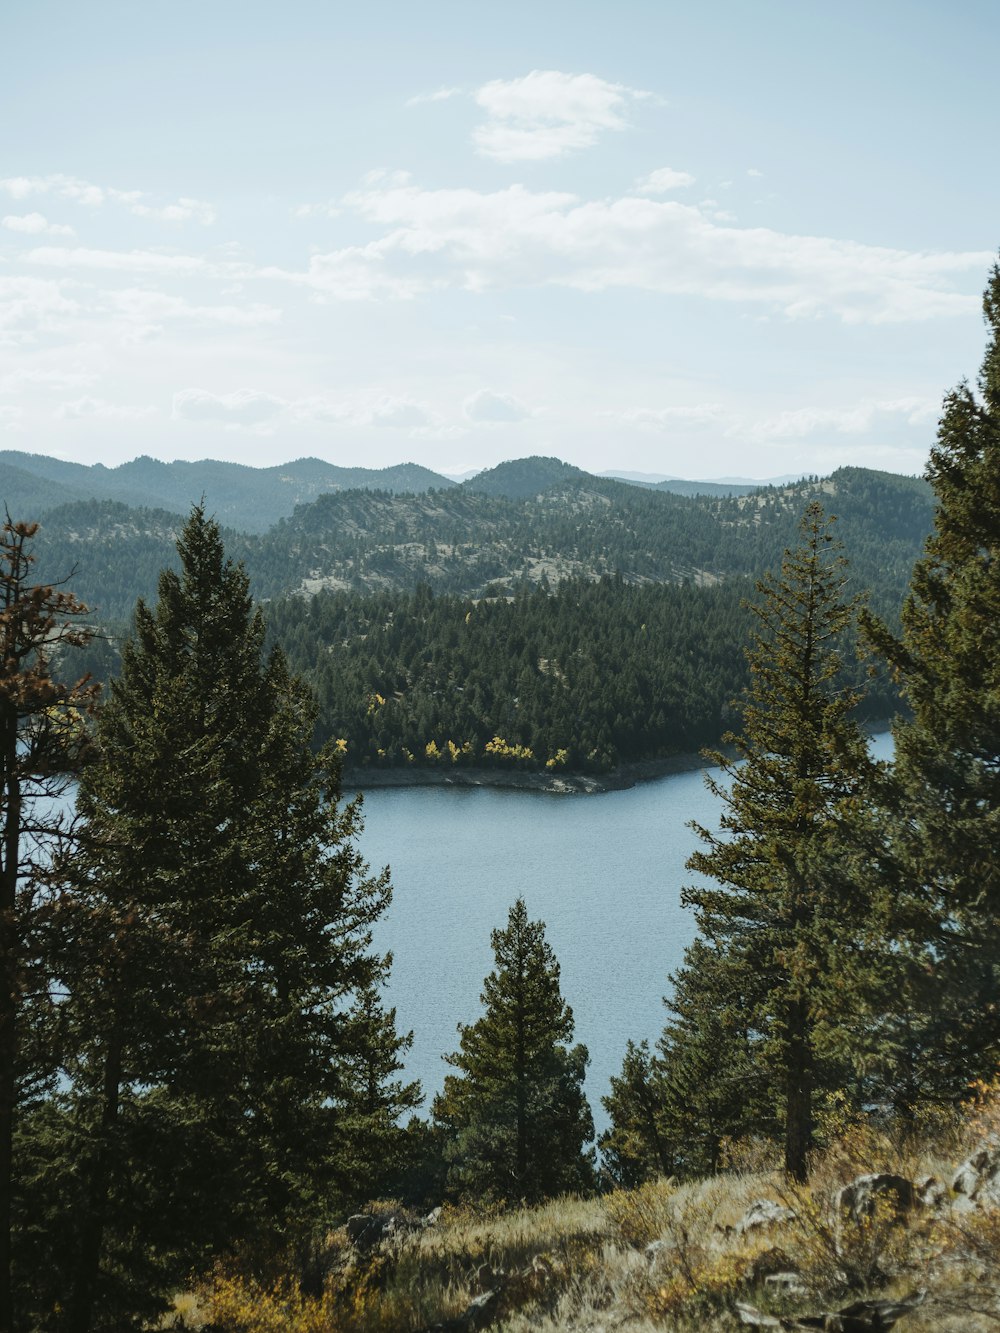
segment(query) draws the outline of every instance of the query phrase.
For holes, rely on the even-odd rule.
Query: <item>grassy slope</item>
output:
[[[946,1182],[967,1152],[1000,1127],[1000,1111],[994,1106],[916,1139],[904,1140],[856,1126],[845,1134],[816,1162],[809,1188],[793,1189],[772,1169],[747,1155],[724,1175],[679,1186],[665,1181],[588,1200],[563,1198],[531,1210],[445,1211],[438,1224],[359,1259],[338,1231],[327,1242],[328,1280],[323,1298],[305,1298],[289,1283],[261,1284],[221,1275],[181,1302],[191,1326],[246,1333],[322,1333],[335,1328],[353,1333],[410,1333],[459,1318],[482,1291],[502,1289],[503,1295],[487,1323],[512,1332],[624,1328],[700,1333],[737,1328],[736,1301],[749,1302],[773,1315],[798,1316],[839,1309],[862,1297],[899,1298],[926,1286],[927,1303],[898,1324],[903,1333],[980,1333],[1000,1323],[1000,1212],[919,1209],[902,1226],[886,1212],[858,1225],[832,1222],[832,1201],[839,1187],[866,1171],[896,1171],[915,1181],[931,1174]],[[797,1214],[792,1221],[737,1237],[732,1229],[754,1199],[777,1200]],[[763,1280],[767,1274],[792,1269],[798,1271],[804,1291],[794,1296],[776,1294]]]

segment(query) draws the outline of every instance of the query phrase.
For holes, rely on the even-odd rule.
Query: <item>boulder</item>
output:
[[[361,1214],[353,1215],[347,1220],[346,1227],[348,1239],[358,1250],[367,1252],[384,1242],[404,1235],[413,1229],[412,1223],[401,1213],[395,1211],[382,1214]]]
[[[906,1178],[892,1173],[875,1173],[858,1177],[840,1190],[836,1195],[835,1208],[838,1217],[859,1221],[874,1216],[877,1206],[888,1201],[896,1218],[901,1219],[915,1207],[917,1196],[912,1182]]]
[[[932,1209],[938,1209],[946,1202],[948,1194],[946,1186],[936,1176],[930,1175],[915,1183],[915,1189],[916,1197],[921,1206]]]
[[[735,1235],[742,1236],[751,1231],[788,1222],[795,1220],[796,1215],[794,1211],[771,1200],[761,1199],[753,1202],[748,1208],[733,1230]]]
[[[959,1166],[952,1181],[952,1190],[968,1202],[985,1208],[1000,1207],[1000,1143],[991,1139],[983,1144]]]

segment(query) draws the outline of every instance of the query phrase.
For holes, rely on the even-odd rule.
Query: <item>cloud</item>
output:
[[[76,419],[93,418],[128,421],[144,420],[156,415],[156,408],[152,406],[140,406],[112,403],[106,400],[85,395],[76,400],[62,404],[57,410],[55,415],[62,419]]]
[[[256,303],[244,306],[220,305],[197,305],[178,297],[154,290],[139,288],[129,288],[109,293],[108,300],[112,309],[137,323],[153,324],[165,320],[187,320],[199,323],[218,324],[236,327],[253,327],[279,322],[282,312],[275,307]]]
[[[216,220],[213,205],[185,196],[166,204],[153,204],[149,192],[102,186],[62,173],[54,173],[45,176],[0,178],[0,188],[17,200],[40,194],[50,194],[95,209],[110,201],[122,206],[135,216],[159,221],[183,223],[195,221],[203,225],[210,225]]]
[[[853,405],[833,407],[812,405],[785,410],[766,417],[756,418],[716,403],[633,409],[612,415],[629,424],[659,431],[696,428],[713,429],[717,435],[760,443],[801,439],[817,434],[862,435],[897,425],[924,426],[934,422],[939,414],[939,404],[934,400],[913,396],[886,400],[866,400]]]
[[[68,320],[79,313],[79,304],[64,293],[64,282],[23,276],[0,276],[0,338],[33,341],[39,334],[61,330]]]
[[[442,87],[430,93],[419,94],[411,97],[404,104],[409,107],[430,103],[434,103],[450,99],[461,94],[463,90],[459,87]]]
[[[633,409],[620,415],[628,423],[655,430],[665,431],[675,427],[725,427],[733,421],[732,412],[718,404],[711,403],[691,406],[673,406],[657,409]]]
[[[53,389],[65,389],[78,388],[93,383],[96,376],[89,372],[54,370],[31,366],[21,366],[0,377],[0,394],[16,393],[32,385]]]
[[[493,80],[480,87],[474,95],[476,103],[486,112],[487,120],[473,132],[473,140],[479,154],[503,162],[545,160],[591,147],[607,131],[620,131],[628,128],[627,111],[633,101],[650,97],[648,93],[608,82],[592,74],[573,75],[557,71],[534,71],[523,77],[510,80]]]
[[[93,208],[103,205],[108,193],[99,186],[65,174],[51,174],[43,177],[14,177],[0,178],[0,188],[16,199],[24,199],[36,194],[53,194]]]
[[[228,276],[240,271],[239,266],[228,264],[223,268],[199,256],[140,250],[121,251],[80,247],[40,247],[27,252],[24,257],[25,262],[43,266],[66,269],[72,268],[97,269],[110,271],[185,276],[189,275]]]
[[[761,227],[740,227],[681,202],[632,196],[588,201],[568,193],[532,191],[519,184],[489,194],[469,189],[424,190],[416,185],[380,184],[345,195],[342,204],[382,233],[368,243],[313,256],[306,274],[264,269],[261,274],[307,285],[317,294],[337,299],[401,298],[449,286],[474,291],[502,288],[564,286],[591,293],[622,288],[753,305],[792,319],[835,317],[846,323],[906,322],[975,311],[979,296],[960,290],[964,274],[975,274],[976,285],[993,258],[991,251],[914,252],[825,237],[792,234]]]
[[[753,178],[763,178],[764,174],[762,171],[752,167],[747,169],[746,176]]]
[[[661,195],[676,189],[689,187],[695,183],[695,178],[688,173],[665,167],[653,171],[646,176],[638,180],[636,184],[636,193],[643,195]]]
[[[174,223],[182,223],[190,221],[196,221],[203,225],[211,225],[215,220],[216,214],[213,206],[203,201],[182,197],[174,203],[156,207],[137,202],[131,205],[130,210],[136,216]]]
[[[335,402],[320,396],[291,399],[270,393],[247,389],[221,395],[193,387],[174,394],[172,415],[175,420],[223,423],[228,429],[245,429],[264,434],[279,417],[298,423],[330,423],[403,429],[423,429],[435,426],[435,419],[425,406],[405,396],[384,395],[374,402]]]
[[[477,423],[493,424],[518,422],[530,416],[530,411],[514,397],[504,394],[498,394],[488,390],[482,390],[467,397],[463,404],[464,415],[470,421]]]
[[[241,390],[221,395],[198,389],[187,389],[174,394],[172,415],[177,420],[217,422],[240,427],[256,427],[270,422],[284,412],[288,404],[283,398],[253,390]]]
[[[819,433],[850,434],[870,433],[895,417],[912,426],[928,425],[936,420],[940,411],[940,402],[915,396],[891,400],[867,401],[848,408],[808,407],[784,411],[752,423],[744,430],[730,429],[730,434],[744,434],[752,440],[763,442],[778,439],[798,438]]]
[[[24,215],[8,215],[3,217],[2,222],[3,227],[14,232],[30,235],[46,234],[55,235],[74,236],[75,232],[73,228],[67,225],[50,223],[43,214],[35,212]]]
[[[432,425],[432,418],[423,406],[409,399],[387,396],[374,406],[368,414],[368,423],[375,426],[394,428],[414,428]]]

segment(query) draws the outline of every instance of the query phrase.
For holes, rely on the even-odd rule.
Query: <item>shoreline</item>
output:
[[[711,766],[700,753],[686,753],[621,765],[607,774],[558,773],[523,771],[504,772],[495,769],[473,768],[430,769],[426,768],[345,769],[342,776],[344,790],[426,787],[485,788],[527,791],[561,795],[596,795],[629,789],[643,782]]]
[[[342,786],[345,791],[424,787],[477,788],[526,791],[560,795],[597,795],[630,789],[639,784],[669,776],[713,767],[701,752],[690,752],[624,764],[605,774],[558,773],[523,771],[504,772],[499,770],[473,767],[429,769],[425,768],[343,769]],[[870,723],[865,729],[873,737],[891,729],[891,719],[881,719]],[[719,746],[719,752],[733,758],[736,752],[733,746]]]

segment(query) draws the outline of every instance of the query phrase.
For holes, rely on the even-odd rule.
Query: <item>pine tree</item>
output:
[[[33,1039],[51,1009],[52,965],[44,944],[48,920],[58,905],[47,891],[46,864],[69,831],[59,808],[71,772],[79,765],[88,744],[82,715],[91,707],[95,694],[84,679],[68,685],[55,676],[54,658],[65,649],[84,647],[92,632],[80,622],[87,609],[71,593],[53,585],[32,583],[32,542],[39,525],[13,522],[8,515],[0,531],[0,1333],[11,1333],[15,1322],[12,1266],[15,1195],[20,1193],[23,1163],[15,1157],[15,1136],[19,1121],[53,1076],[53,1061]]]
[[[310,750],[316,707],[276,653],[263,658],[264,624],[250,603],[245,572],[226,559],[217,526],[197,507],[178,541],[182,571],[162,573],[156,609],[138,604],[135,632],[99,724],[100,758],[84,774],[77,803],[85,822],[81,854],[65,869],[77,903],[65,937],[64,977],[77,1043],[63,1127],[73,1154],[74,1241],[56,1261],[67,1289],[65,1326],[74,1333],[98,1327],[125,1327],[127,1311],[152,1311],[167,1282],[220,1254],[252,1246],[260,1259],[322,1221],[345,1178],[338,1137],[349,1120],[356,1140],[367,1115],[358,1106],[349,1063],[370,1037],[395,1054],[400,1044],[385,1023],[362,1031],[348,1014],[353,1000],[379,986],[388,964],[370,952],[371,928],[390,898],[387,877],[369,878],[354,841],[360,827],[359,803],[338,808],[339,778],[334,755]],[[389,1133],[378,1106],[378,1136]]]
[[[993,1077],[1000,1059],[1000,709],[1000,266],[994,266],[984,296],[984,315],[990,336],[978,380],[978,395],[964,382],[947,396],[927,471],[937,499],[934,528],[914,572],[898,638],[872,618],[866,623],[870,637],[896,670],[911,715],[895,725],[894,799],[886,808],[896,892],[892,929],[907,945],[897,955],[895,1019],[887,1027],[896,1052],[887,1094],[906,1109],[922,1099],[960,1100],[970,1079]]]
[[[448,1135],[449,1185],[453,1191],[473,1198],[533,1202],[562,1192],[587,1188],[592,1182],[592,1154],[585,1147],[593,1137],[593,1119],[583,1091],[588,1051],[581,1045],[569,1047],[574,1028],[572,1012],[561,996],[558,963],[545,938],[543,922],[529,922],[524,900],[519,898],[510,910],[507,927],[491,934],[496,968],[486,977],[481,998],[485,1011],[475,1024],[460,1026],[460,1050],[445,1059],[461,1073],[448,1076],[433,1106],[434,1119]]]
[[[859,693],[842,685],[839,646],[856,613],[856,603],[845,598],[846,572],[819,503],[808,506],[801,524],[802,545],[784,555],[780,576],[758,583],[757,628],[748,657],[752,679],[744,701],[741,734],[730,737],[738,758],[717,757],[729,785],[710,780],[709,786],[726,804],[719,834],[697,827],[708,849],[694,853],[687,864],[716,883],[685,889],[684,901],[695,907],[701,935],[724,955],[729,987],[736,984],[755,1060],[770,1078],[784,1143],[786,1170],[802,1180],[815,1138],[817,1099],[824,1089],[842,1084],[846,1027],[851,1021],[843,977],[868,915],[849,852],[849,826],[863,811],[872,769],[863,735],[851,718]]]
[[[598,1140],[603,1169],[619,1188],[632,1188],[658,1175],[673,1175],[674,1160],[662,1127],[662,1103],[655,1068],[647,1042],[635,1043],[629,1040],[620,1075],[611,1077],[611,1092],[601,1101],[611,1120],[611,1128],[603,1133]]]

